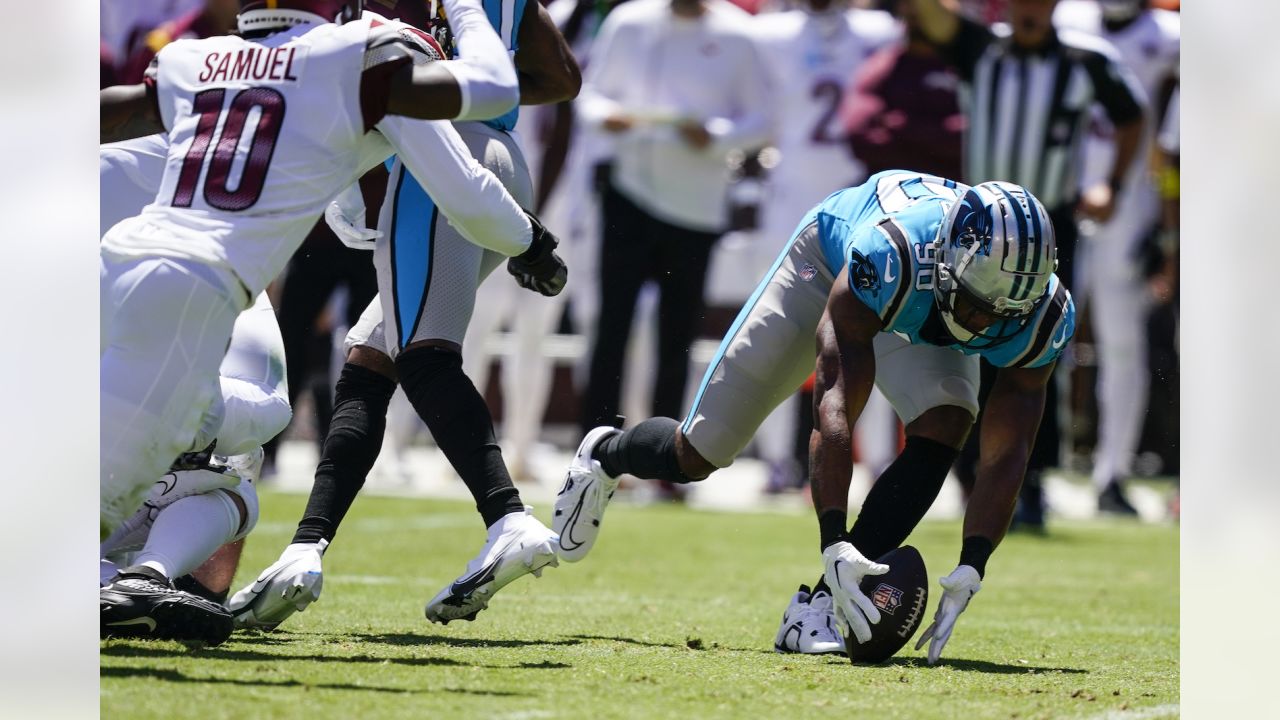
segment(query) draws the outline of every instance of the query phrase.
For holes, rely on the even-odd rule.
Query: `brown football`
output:
[[[872,601],[882,614],[879,623],[870,625],[872,637],[865,643],[858,643],[850,632],[846,640],[848,656],[853,663],[880,663],[892,656],[908,642],[919,628],[925,614],[928,598],[928,577],[922,556],[916,548],[908,545],[893,550],[879,558],[877,562],[888,565],[890,570],[882,575],[865,577],[860,584],[861,589]]]

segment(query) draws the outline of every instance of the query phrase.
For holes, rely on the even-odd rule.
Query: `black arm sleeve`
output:
[[[994,39],[994,35],[988,27],[961,16],[959,20],[959,29],[949,45],[940,48],[943,57],[956,68],[958,73],[965,82],[972,81],[976,64],[986,49]]]
[[[1143,112],[1143,105],[1137,90],[1137,84],[1130,71],[1122,66],[1120,62],[1102,53],[1090,52],[1085,55],[1083,64],[1094,86],[1096,100],[1104,109],[1112,124],[1118,127],[1139,119]]]

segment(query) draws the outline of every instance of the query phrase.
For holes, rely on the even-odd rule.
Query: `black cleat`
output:
[[[191,641],[202,641],[211,646],[220,644],[229,638],[232,630],[232,617],[222,606],[190,593],[178,590],[160,573],[146,566],[133,566],[118,573],[109,584],[100,589],[100,638],[120,637]]]
[[[1098,496],[1098,511],[1102,513],[1136,518],[1139,514],[1136,509],[1128,500],[1118,480],[1112,480]]]
[[[1045,518],[1045,503],[1042,482],[1042,478],[1039,473],[1028,473],[1020,490],[1017,506],[1010,529],[1011,531],[1042,535],[1047,533]]]
[[[228,590],[224,590],[220,592],[213,591],[198,580],[192,574],[187,574],[174,579],[173,584],[176,589],[193,594],[225,607],[228,594]]]

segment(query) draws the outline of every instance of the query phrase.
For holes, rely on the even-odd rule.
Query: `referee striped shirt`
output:
[[[1116,127],[1142,118],[1142,92],[1112,47],[1098,38],[1069,31],[1053,31],[1043,45],[1030,50],[1015,45],[1002,25],[990,28],[962,17],[958,33],[945,51],[958,70],[963,82],[961,97],[969,119],[965,145],[965,182],[972,184],[993,180],[1011,181],[1030,189],[1050,211],[1075,204],[1082,145],[1091,110],[1096,102]]]

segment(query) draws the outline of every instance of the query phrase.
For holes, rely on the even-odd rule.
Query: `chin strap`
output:
[[[963,344],[967,343],[975,339],[975,335],[961,326],[954,318],[950,310],[940,308],[940,314],[944,325],[949,333],[954,339]]]

